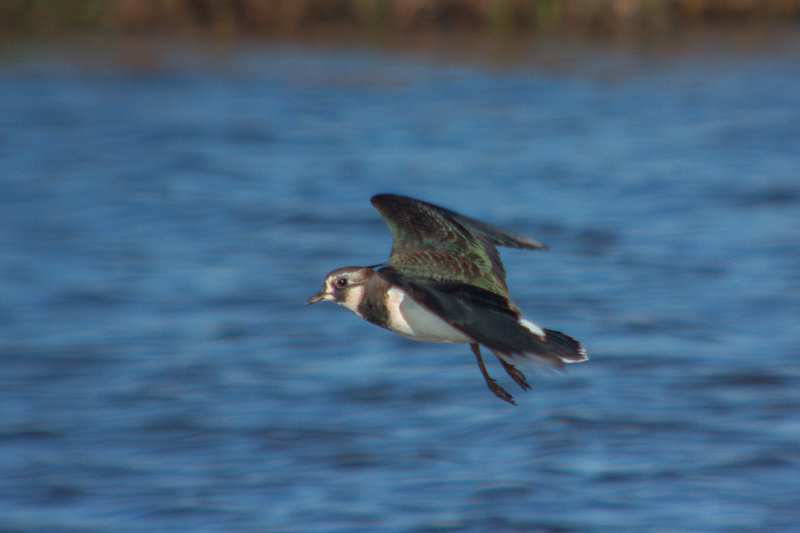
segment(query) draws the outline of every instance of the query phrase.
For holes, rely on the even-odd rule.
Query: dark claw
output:
[[[500,386],[494,379],[489,376],[480,353],[480,349],[478,344],[470,344],[471,348],[476,357],[479,367],[489,389],[500,399],[514,405],[518,405],[513,401],[513,396]]]
[[[503,366],[506,371],[523,390],[530,390],[531,388],[523,372],[518,369],[513,365],[508,363],[504,360],[502,358],[498,357]]]
[[[486,383],[491,391],[500,399],[509,403],[513,405],[517,405],[515,401],[513,400],[513,396],[497,383],[494,379],[490,378]]]

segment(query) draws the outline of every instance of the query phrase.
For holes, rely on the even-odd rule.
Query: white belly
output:
[[[472,339],[459,330],[455,328],[424,307],[415,302],[412,298],[408,297],[404,291],[398,288],[391,288],[388,292],[387,306],[389,315],[389,329],[411,339],[430,342],[467,343],[474,343]]]

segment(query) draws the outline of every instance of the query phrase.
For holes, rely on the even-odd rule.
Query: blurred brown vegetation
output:
[[[561,34],[594,37],[605,37],[667,34],[676,29],[723,23],[741,27],[762,26],[777,21],[800,21],[800,0],[3,0],[0,4],[0,35],[6,37],[56,34],[65,32],[108,31],[127,33],[162,31],[181,34],[207,34],[224,38],[240,37],[322,39],[335,37],[376,39],[425,34],[481,33],[507,35]]]

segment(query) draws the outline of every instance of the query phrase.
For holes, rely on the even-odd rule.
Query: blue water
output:
[[[800,53],[715,51],[676,57],[648,57],[601,50],[561,65],[531,63],[508,68],[374,51],[244,46],[209,54],[178,47],[155,57],[95,50],[39,50],[4,55],[0,78],[0,531],[486,531],[798,531],[800,525]],[[520,407],[507,405],[490,394],[467,347],[412,342],[361,321],[340,306],[303,304],[333,267],[383,262],[392,246],[389,231],[367,200],[376,192],[396,192],[422,198],[540,239],[551,246],[545,253],[501,249],[513,297],[531,320],[581,339],[592,358],[561,375],[526,369],[534,390],[525,393],[491,360],[488,370],[514,395]]]

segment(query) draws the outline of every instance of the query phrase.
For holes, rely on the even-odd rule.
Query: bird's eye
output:
[[[344,288],[348,283],[348,279],[343,277],[336,279],[336,286],[339,288]]]

